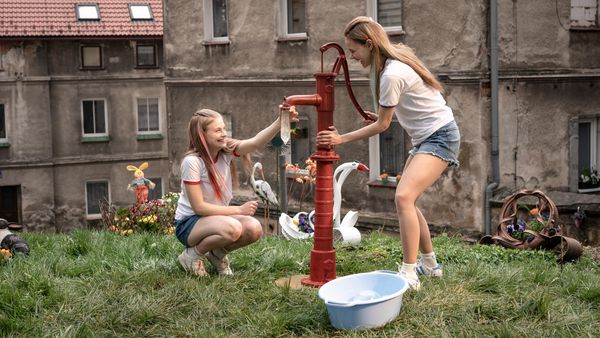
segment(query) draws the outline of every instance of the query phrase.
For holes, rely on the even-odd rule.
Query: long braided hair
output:
[[[400,43],[395,45],[391,43],[383,27],[368,16],[359,16],[350,21],[347,25],[344,31],[344,36],[361,44],[366,44],[367,40],[371,40],[372,44],[371,57],[371,73],[374,78],[375,90],[374,94],[378,99],[379,93],[380,72],[382,71],[386,59],[389,58],[398,60],[410,66],[421,78],[430,87],[443,94],[444,90],[441,84],[416,55],[413,49],[404,44]]]

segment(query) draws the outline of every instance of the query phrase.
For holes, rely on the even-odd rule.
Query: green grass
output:
[[[8,337],[105,337],[109,336],[168,337],[174,336],[207,337],[263,337],[326,336],[395,337],[600,337],[600,266],[588,256],[562,267],[555,262],[555,256],[549,252],[509,250],[494,246],[468,245],[457,239],[441,236],[434,238],[436,253],[444,268],[445,277],[439,279],[422,278],[422,291],[405,293],[401,312],[396,320],[382,328],[357,332],[335,330],[329,323],[326,309],[314,288],[291,289],[276,287],[276,278],[307,273],[312,242],[291,242],[271,237],[231,254],[235,278],[212,277],[199,279],[185,273],[175,259],[183,248],[173,236],[142,234],[124,238],[111,233],[80,230],[68,235],[32,233],[23,234],[33,248],[30,257],[19,257],[0,265],[0,335]],[[401,248],[398,239],[375,233],[364,237],[358,248],[337,248],[337,276],[381,269],[395,270],[401,259]]]

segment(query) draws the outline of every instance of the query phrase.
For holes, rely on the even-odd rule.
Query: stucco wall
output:
[[[170,120],[173,130],[184,130],[194,108],[208,107],[231,115],[234,137],[249,137],[272,121],[276,107],[284,95],[315,93],[313,75],[321,69],[320,46],[331,41],[343,44],[343,30],[347,22],[357,15],[366,15],[366,1],[346,1],[344,6],[323,2],[307,2],[306,17],[308,40],[289,42],[276,41],[277,6],[271,1],[256,1],[251,5],[234,2],[228,3],[230,45],[203,46],[202,3],[193,1],[181,2],[166,0],[165,5],[165,71]],[[447,74],[465,74],[472,79],[466,82],[452,81],[446,83],[448,103],[454,110],[462,132],[461,170],[449,172],[421,198],[419,205],[432,223],[457,225],[469,228],[482,229],[483,192],[488,171],[489,148],[483,140],[489,140],[488,99],[480,94],[478,75],[487,64],[485,51],[487,14],[486,5],[478,1],[469,1],[461,3],[405,1],[403,27],[407,34],[391,37],[394,42],[404,42],[413,47],[426,64],[435,72]],[[344,185],[344,207],[376,213],[395,218],[394,189],[368,186],[366,175],[352,174]],[[362,124],[350,101],[342,82],[337,82],[334,121],[338,129],[343,132],[360,128]],[[356,61],[349,61],[350,73],[357,98],[364,108],[371,110],[371,98],[365,71]],[[171,132],[170,137],[170,157],[173,176],[172,189],[179,189],[178,177],[180,158],[187,144],[187,134]],[[336,148],[341,162],[357,160],[368,163],[368,140],[362,140]],[[265,167],[265,175],[274,187],[276,183],[276,152],[266,150],[261,161]],[[316,118],[313,107],[299,107],[302,114],[308,113],[313,122],[308,137],[315,138]],[[324,71],[330,70],[336,54],[332,49],[324,57]]]

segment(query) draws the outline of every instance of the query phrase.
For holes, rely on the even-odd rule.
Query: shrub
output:
[[[111,205],[107,208],[103,208],[103,221],[105,226],[112,232],[125,236],[129,235],[137,231],[141,231],[162,234],[173,234],[175,230],[175,224],[174,217],[179,197],[179,193],[167,193],[161,199],[153,200],[144,203],[136,204],[128,208],[117,208]],[[109,215],[104,215],[106,211]]]

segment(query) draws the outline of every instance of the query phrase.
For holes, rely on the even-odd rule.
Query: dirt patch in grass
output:
[[[584,255],[587,255],[591,257],[597,262],[600,262],[600,247],[597,247],[587,246],[585,247],[584,248]]]

